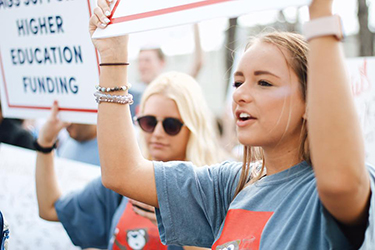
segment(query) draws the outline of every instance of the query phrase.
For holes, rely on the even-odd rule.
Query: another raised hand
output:
[[[54,167],[54,153],[45,153],[37,152],[36,169],[36,186],[39,214],[40,217],[46,220],[54,221],[58,221],[58,218],[54,204],[61,195],[60,189],[58,185]],[[51,114],[49,118],[43,126],[39,134],[38,143],[44,148],[52,147],[56,140],[59,132],[65,127],[69,125],[69,123],[63,122],[58,118],[58,105],[55,100],[51,109]]]

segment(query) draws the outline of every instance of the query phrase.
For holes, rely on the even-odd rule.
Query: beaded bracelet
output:
[[[129,84],[121,86],[111,87],[107,87],[109,88],[102,87],[98,85],[95,86],[95,89],[98,91],[103,92],[107,92],[124,91],[129,90],[131,88],[131,84],[129,82]]]
[[[104,94],[98,91],[94,93],[94,94],[96,102],[99,104],[102,102],[116,103],[121,104],[129,104],[129,105],[133,104],[133,97],[131,94],[123,95],[116,95]]]

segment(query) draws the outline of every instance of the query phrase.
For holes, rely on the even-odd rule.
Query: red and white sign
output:
[[[90,38],[87,26],[92,12],[92,7],[89,0],[85,1],[57,0],[18,0],[6,1],[0,0],[0,22],[4,23],[0,28],[2,39],[0,39],[0,86],[3,117],[32,118],[45,117],[49,115],[49,110],[54,100],[58,100],[61,110],[60,115],[63,120],[81,123],[96,123],[97,105],[93,97],[94,87],[99,82],[98,56]]]
[[[100,38],[116,36],[137,32],[156,29],[197,22],[219,17],[234,17],[256,11],[271,9],[281,9],[290,6],[300,6],[309,4],[312,0],[265,0],[261,1],[255,0],[173,0],[175,1],[163,0],[154,1],[146,0],[117,0],[113,5],[111,21],[107,28],[103,30],[99,28],[94,34],[94,38]]]

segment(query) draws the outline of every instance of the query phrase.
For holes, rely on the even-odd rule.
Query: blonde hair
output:
[[[288,55],[284,55],[288,66],[291,68],[298,78],[302,97],[304,101],[306,101],[307,87],[307,60],[308,46],[302,35],[289,32],[281,32],[275,31],[270,33],[262,34],[252,38],[246,46],[245,51],[257,42],[262,42],[272,44],[274,45],[283,52],[283,50],[288,52]],[[254,183],[262,177],[265,167],[265,161],[263,151],[260,147],[254,147],[244,146],[244,152],[242,170],[239,182],[235,193],[235,197],[248,183]],[[299,155],[301,159],[311,163],[310,152],[308,145],[308,134],[306,120],[303,118],[300,140]],[[262,165],[260,170],[255,167],[250,174],[250,164],[257,162],[261,162]]]
[[[200,166],[214,164],[222,160],[217,140],[217,131],[212,114],[211,113],[203,96],[201,88],[194,78],[184,73],[176,72],[169,72],[161,75],[154,80],[150,84],[143,94],[140,105],[140,113],[142,114],[147,101],[152,95],[159,94],[163,95],[175,101],[182,119],[184,123],[190,131],[186,154],[186,160],[193,162],[195,165]],[[144,137],[141,136],[141,143],[143,152],[147,158],[151,159],[151,156],[146,145]]]

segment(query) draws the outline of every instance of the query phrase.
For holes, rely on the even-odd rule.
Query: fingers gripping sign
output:
[[[98,0],[96,9],[95,7],[93,13],[92,17],[91,15],[89,26],[91,27],[89,29],[91,36],[96,29],[97,28],[104,28],[107,26],[110,21],[109,17],[111,16],[110,2],[105,0]]]
[[[110,18],[112,13],[111,12],[111,5],[113,1],[114,0],[109,1],[105,0],[103,1],[99,0],[97,4],[99,5],[97,6],[103,10],[104,17],[103,15],[99,16],[101,20],[105,22],[106,18]]]
[[[97,8],[94,9],[94,15],[95,15],[97,19],[96,23],[97,21],[97,26],[100,28],[105,28],[108,24],[110,22],[109,18],[105,16],[101,9],[97,7]]]
[[[127,50],[128,36],[120,36],[118,37],[114,37],[103,39],[92,39],[93,44],[101,55],[101,62],[104,63],[109,61],[113,63],[114,62],[120,62],[127,58]],[[98,0],[97,4],[98,6],[94,10],[94,14],[90,17],[89,28],[91,37],[97,28],[104,29],[107,27],[110,22],[111,10],[110,5],[113,0]]]

